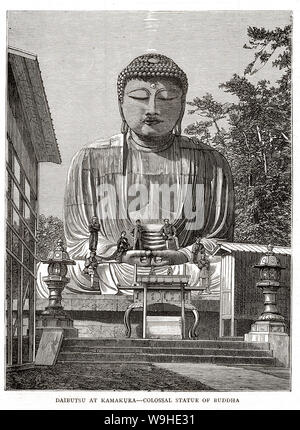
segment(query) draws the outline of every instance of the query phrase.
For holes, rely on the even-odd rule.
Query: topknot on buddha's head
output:
[[[166,56],[161,54],[149,53],[135,58],[119,75],[117,83],[118,94],[118,98],[121,103],[123,102],[124,90],[127,82],[132,79],[137,79],[146,80],[152,78],[168,78],[175,82],[182,90],[184,95],[187,93],[188,85],[187,77],[185,73],[173,60]]]

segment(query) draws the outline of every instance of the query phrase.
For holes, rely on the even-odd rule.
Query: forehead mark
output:
[[[148,63],[150,63],[154,64],[159,63],[160,60],[159,59],[154,57],[150,57],[149,59],[148,57]]]

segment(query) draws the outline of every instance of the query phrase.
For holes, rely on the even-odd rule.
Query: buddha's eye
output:
[[[157,98],[158,100],[169,101],[176,99],[178,98],[176,97],[168,97],[158,96]]]
[[[157,98],[158,100],[169,101],[174,100],[178,98],[178,94],[174,92],[170,92],[163,90],[157,94]]]
[[[130,91],[132,92],[127,93],[128,97],[132,98],[133,99],[141,100],[145,100],[149,98],[149,94],[146,90],[142,89],[137,89],[139,90]]]

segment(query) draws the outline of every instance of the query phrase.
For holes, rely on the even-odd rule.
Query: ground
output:
[[[244,366],[227,366],[204,363],[197,364],[193,363],[185,364],[187,363],[159,363],[158,366],[164,369],[168,369],[181,375],[196,380],[208,385],[213,389],[217,391],[275,391],[286,391],[290,390],[290,370],[285,368],[278,367]]]
[[[122,364],[118,363],[106,364],[97,364],[69,363],[67,364],[58,364],[53,367],[37,367],[29,369],[8,371],[6,383],[6,390],[62,390],[149,391],[286,391],[290,390],[290,373],[288,369],[280,368],[229,366],[220,366],[212,364],[169,363],[149,364]]]
[[[134,391],[138,390],[149,391],[212,391],[212,388],[198,381],[180,375],[169,370],[160,368],[150,364],[141,365],[137,364],[58,364],[53,367],[47,367],[45,368],[37,367],[33,369],[9,371],[7,374],[6,385],[6,389],[11,390],[73,390],[102,390],[109,391],[113,390],[122,391]]]

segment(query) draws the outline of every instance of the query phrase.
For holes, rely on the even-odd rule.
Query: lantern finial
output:
[[[63,240],[60,238],[57,243],[57,247],[56,249],[61,251],[65,251],[64,250]]]

